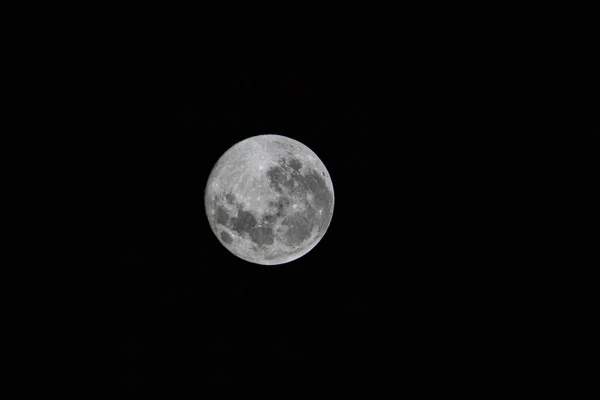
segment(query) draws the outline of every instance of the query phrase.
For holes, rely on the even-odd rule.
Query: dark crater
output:
[[[304,180],[303,185],[305,185],[305,190],[313,194],[313,202],[317,208],[329,209],[332,201],[332,196],[325,182],[318,172],[310,171]]]
[[[225,198],[228,204],[233,205],[235,202],[235,196],[230,192],[228,192],[225,196]]]
[[[286,174],[284,169],[280,166],[273,166],[269,168],[266,174],[269,179],[269,185],[275,190],[279,193],[283,193],[282,186],[286,186],[286,182],[289,180]]]
[[[236,231],[241,233],[245,232],[249,232],[256,227],[257,223],[256,219],[253,214],[247,211],[243,210],[238,205],[238,216],[231,219],[232,229]]]
[[[249,232],[251,240],[255,243],[261,246],[266,245],[270,245],[274,243],[274,233],[271,227],[256,227]]]
[[[299,174],[300,169],[302,168],[302,164],[301,161],[294,157],[286,158],[281,157],[278,160],[279,165],[286,171],[292,175]]]
[[[226,210],[220,206],[216,206],[215,215],[215,221],[220,224],[227,226],[227,225],[229,221],[229,216]]]
[[[231,244],[233,241],[232,237],[226,232],[221,232],[220,236],[223,241],[228,244]]]

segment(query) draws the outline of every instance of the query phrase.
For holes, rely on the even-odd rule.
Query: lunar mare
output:
[[[332,182],[326,167],[315,153],[302,143],[280,135],[260,135],[243,140],[227,150],[215,165],[209,177],[205,191],[205,210],[212,230],[223,246],[235,255],[249,262],[266,265],[284,264],[307,254],[321,239],[329,227],[333,213],[334,203],[334,194]]]

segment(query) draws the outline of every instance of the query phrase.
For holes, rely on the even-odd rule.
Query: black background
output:
[[[520,242],[510,232],[526,159],[524,146],[504,133],[521,111],[511,99],[511,71],[480,43],[458,48],[425,40],[393,51],[368,46],[276,47],[266,50],[246,46],[190,49],[184,45],[104,47],[88,44],[53,73],[48,86],[49,134],[39,141],[52,149],[48,170],[40,172],[48,202],[37,235],[53,238],[45,256],[53,273],[38,263],[31,272],[49,278],[53,289],[44,288],[46,302],[33,299],[33,325],[22,361],[30,376],[52,375],[51,383],[90,388],[126,387],[135,391],[181,392],[213,398],[267,392],[283,398],[312,396],[315,390],[330,396],[389,398],[399,391],[462,390],[487,393],[502,385],[506,372],[498,368],[495,357],[506,345],[498,336],[503,286],[511,272],[510,260]],[[263,267],[237,259],[220,244],[210,228],[203,207],[204,187],[213,165],[228,148],[247,137],[267,133],[282,134],[308,145],[327,166],[334,184],[336,203],[330,228],[320,243],[306,256],[278,267]],[[34,260],[27,246],[12,260]]]

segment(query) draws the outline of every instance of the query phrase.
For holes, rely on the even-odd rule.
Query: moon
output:
[[[331,178],[324,164],[312,150],[298,141],[284,136],[268,134],[250,137],[232,146],[218,160],[211,172],[205,188],[205,211],[212,230],[222,245],[234,255],[249,262],[264,265],[276,265],[291,262],[305,255],[317,245],[326,233],[332,218],[334,206],[334,192]]]

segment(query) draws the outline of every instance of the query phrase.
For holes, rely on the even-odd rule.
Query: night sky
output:
[[[513,111],[505,103],[510,78],[497,78],[482,60],[476,72],[458,66],[471,52],[437,52],[435,57],[405,47],[396,54],[368,47],[362,53],[352,46],[297,49],[215,48],[186,52],[180,47],[141,48],[124,46],[99,52],[82,49],[48,80],[48,134],[38,142],[54,150],[47,170],[40,172],[48,203],[40,213],[46,222],[35,235],[52,239],[47,253],[26,245],[8,259],[16,265],[32,265],[32,282],[43,276],[56,287],[44,296],[32,296],[29,304],[34,310],[22,364],[30,377],[58,375],[51,383],[89,389],[125,387],[134,391],[182,393],[209,398],[237,398],[243,394],[270,392],[281,398],[313,398],[315,391],[329,398],[392,398],[397,394],[458,389],[480,393],[494,392],[508,373],[494,361],[507,342],[499,339],[502,301],[503,283],[512,282],[519,238],[510,233],[523,183],[522,170],[527,158],[524,144],[505,135]],[[204,185],[215,162],[231,146],[247,137],[268,133],[286,135],[305,144],[321,158],[333,179],[336,201],[331,225],[320,243],[304,257],[276,268],[247,263],[229,253],[212,233],[203,206]]]

